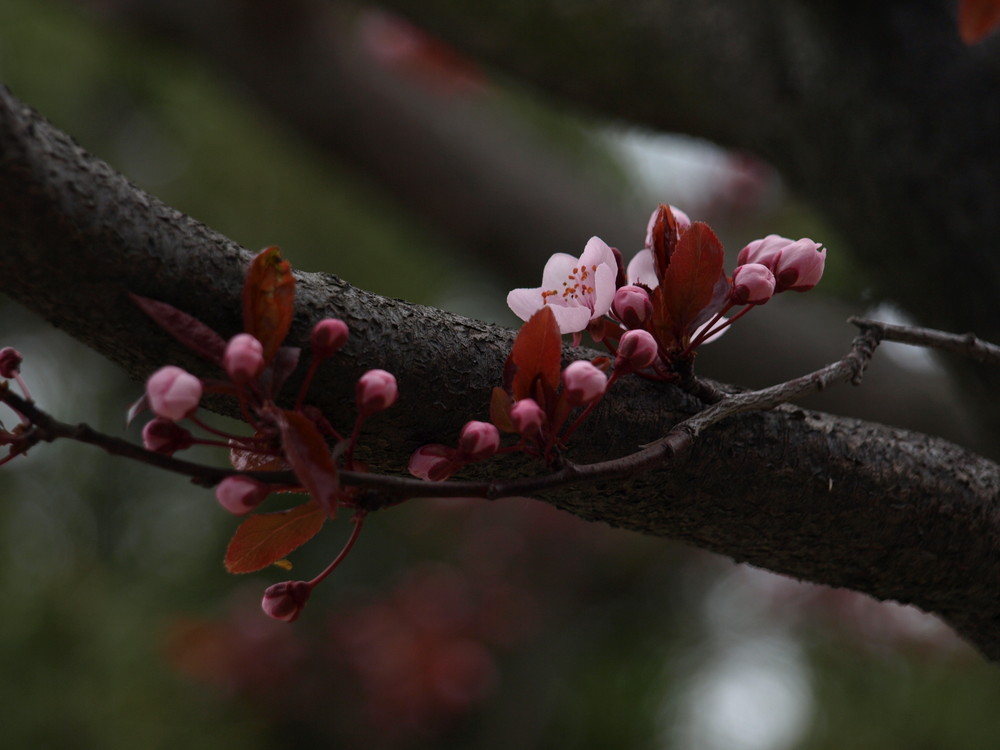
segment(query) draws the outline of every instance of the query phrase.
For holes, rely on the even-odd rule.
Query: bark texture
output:
[[[568,487],[543,499],[584,518],[688,542],[738,559],[812,581],[857,589],[879,598],[909,602],[940,615],[991,658],[1000,658],[1000,467],[940,439],[790,407],[735,417],[702,434],[689,455],[670,466],[623,481]],[[175,304],[228,336],[239,330],[239,292],[249,252],[141,191],[5,91],[0,94],[0,290],[141,377],[168,360],[208,375],[206,367],[162,333],[127,300],[128,291]],[[337,424],[353,419],[353,379],[368,367],[383,367],[398,374],[402,396],[400,405],[379,417],[379,432],[366,444],[367,458],[384,471],[400,471],[411,449],[428,440],[451,442],[466,419],[485,412],[489,391],[499,380],[513,331],[363,292],[332,276],[301,273],[293,343],[304,343],[311,323],[326,314],[341,317],[352,327],[350,342],[316,383],[313,400]],[[656,438],[699,406],[678,390],[635,380],[616,389],[577,437],[574,459],[585,462],[625,454]],[[503,472],[511,467],[500,464],[484,471]]]

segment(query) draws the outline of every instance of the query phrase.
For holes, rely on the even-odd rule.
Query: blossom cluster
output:
[[[826,250],[809,238],[793,240],[773,234],[749,243],[738,254],[736,267],[730,277],[724,273],[722,244],[706,224],[692,221],[682,210],[661,204],[649,219],[643,248],[625,265],[620,253],[597,237],[590,238],[580,258],[561,253],[552,256],[544,268],[542,287],[511,290],[506,301],[513,312],[526,322],[541,307],[551,307],[562,334],[573,334],[577,342],[584,329],[617,352],[627,340],[627,348],[656,346],[656,358],[647,366],[638,368],[651,377],[674,379],[679,369],[690,363],[697,347],[718,337],[726,328],[751,309],[766,303],[776,294],[786,291],[806,291],[817,285],[824,271]],[[644,331],[650,335],[624,339],[625,331]]]

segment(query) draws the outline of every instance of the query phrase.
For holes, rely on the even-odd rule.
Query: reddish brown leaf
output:
[[[297,478],[330,518],[335,517],[340,488],[338,474],[331,454],[321,434],[312,421],[298,412],[274,410],[281,435],[285,456]]]
[[[958,17],[958,25],[960,38],[967,45],[973,45],[982,40],[1000,26],[1000,0],[959,0]]]
[[[316,535],[322,527],[327,517],[315,501],[310,501],[291,509],[277,512],[256,514],[244,520],[237,529],[228,546],[224,561],[226,569],[231,573],[247,573],[259,570],[278,561]]]
[[[218,333],[194,317],[164,302],[154,300],[130,293],[129,296],[138,307],[181,343],[208,360],[221,365],[226,342]]]
[[[246,331],[256,337],[263,346],[265,363],[270,363],[284,340],[290,327],[294,310],[295,281],[289,263],[282,258],[278,247],[272,246],[262,251],[253,259],[244,284],[243,299],[244,326]]]
[[[532,396],[532,385],[537,377],[552,390],[558,386],[560,371],[562,342],[558,326],[554,315],[548,306],[542,306],[522,327],[513,345],[510,359],[516,368],[512,386],[512,394],[515,400]]]
[[[289,469],[289,464],[280,456],[264,454],[234,446],[230,450],[230,462],[236,470],[245,472],[258,471],[283,471]],[[253,436],[257,438],[262,437],[262,433],[258,432]]]
[[[670,263],[677,242],[677,227],[676,220],[669,206],[660,203],[651,233],[651,248],[654,258],[657,275],[661,279]]]
[[[500,430],[506,432],[516,432],[510,418],[510,410],[513,403],[513,399],[503,388],[495,387],[492,392],[490,408],[490,415],[492,423]]]
[[[665,317],[669,320],[655,320],[657,325],[668,325],[678,340],[686,334],[691,333],[688,329],[700,311],[711,302],[715,286],[723,270],[724,255],[722,244],[712,230],[703,222],[693,222],[689,228],[682,234],[660,285],[653,296],[654,316]]]

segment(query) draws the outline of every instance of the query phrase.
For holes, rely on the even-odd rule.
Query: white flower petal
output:
[[[543,306],[542,288],[521,288],[512,290],[507,297],[507,303],[511,310],[520,318],[527,322],[533,314]]]
[[[640,283],[652,289],[658,286],[658,278],[656,274],[654,255],[650,249],[645,249],[638,252],[628,265],[626,273],[627,281],[631,284]]]

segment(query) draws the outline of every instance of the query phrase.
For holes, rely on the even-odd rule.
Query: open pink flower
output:
[[[617,263],[612,249],[598,237],[591,237],[579,259],[564,253],[554,254],[545,265],[541,287],[516,289],[508,293],[507,302],[510,308],[517,316],[526,321],[544,305],[549,305],[554,314],[561,333],[576,333],[584,330],[590,321],[601,317],[610,309],[616,289]]]

